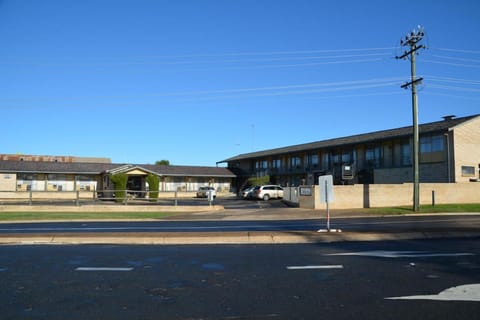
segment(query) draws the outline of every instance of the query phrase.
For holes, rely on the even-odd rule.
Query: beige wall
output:
[[[16,190],[16,174],[12,173],[0,173],[0,191],[12,191]]]
[[[55,200],[77,200],[77,192],[73,191],[66,192],[50,191],[33,191],[29,192],[21,191],[8,191],[4,192],[0,191],[0,201],[13,200],[29,201],[31,195],[32,200],[44,199]],[[95,195],[93,192],[88,192],[79,192],[78,195],[79,199],[93,199]]]
[[[455,164],[454,168],[455,182],[461,182],[468,181],[473,178],[479,178],[480,150],[480,117],[477,117],[454,128],[453,134],[454,146],[451,150],[455,150],[454,158]],[[466,176],[462,176],[461,166],[473,166],[475,169],[475,177]]]
[[[380,207],[403,206],[412,205],[413,193],[413,186],[410,182],[405,184],[382,184],[333,186],[334,194],[334,201],[329,204],[331,209],[346,209],[357,208]],[[432,204],[432,191],[435,191],[435,204],[462,203],[480,203],[480,183],[476,182],[470,183],[424,183],[420,184],[420,204]],[[314,196],[299,196],[299,205],[304,208],[321,209],[326,207],[325,203],[320,203],[318,186],[315,186]]]

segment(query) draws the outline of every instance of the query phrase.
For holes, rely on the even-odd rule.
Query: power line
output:
[[[450,86],[434,84],[429,84],[428,87],[431,88],[444,89],[458,91],[471,92],[476,93],[480,93],[480,88],[476,89],[477,88],[471,88],[454,86]]]
[[[476,85],[480,85],[480,80],[476,80],[459,78],[446,77],[430,75],[426,75],[423,77],[427,78],[432,81],[448,82],[455,83],[472,84]]]
[[[480,51],[478,50],[469,50],[461,49],[447,48],[443,48],[429,47],[429,49],[437,50],[442,51],[459,53],[474,54],[480,54]]]
[[[480,101],[480,97],[478,95],[474,96],[467,96],[450,94],[442,92],[430,91],[426,90],[428,91],[424,91],[424,95],[435,96],[450,97],[448,98],[462,99],[467,100]]]
[[[468,64],[456,63],[441,61],[425,59],[422,61],[429,63],[440,64],[453,66],[471,68],[480,68],[480,65],[474,65]]]
[[[44,63],[40,64],[36,63],[28,63],[14,64],[17,65],[34,65],[40,67],[66,67],[70,66],[75,67],[117,67],[122,65],[125,66],[141,66],[168,65],[172,66],[179,65],[188,65],[199,64],[212,65],[209,67],[204,67],[181,69],[167,69],[157,70],[154,72],[191,72],[195,71],[199,72],[210,71],[258,69],[293,68],[291,67],[306,67],[326,65],[350,64],[376,62],[389,59],[385,54],[384,58],[358,59],[343,60],[339,59],[328,61],[301,63],[279,64],[242,65],[234,66],[220,66],[221,64],[232,63],[239,64],[249,62],[269,62],[295,60],[329,59],[327,58],[318,57],[308,58],[304,57],[285,59],[275,59],[252,61],[254,60],[246,61],[239,60],[235,61],[196,61],[174,62],[145,62],[140,63],[136,62],[93,64],[66,64]],[[0,63],[0,65],[5,65],[8,63]]]
[[[432,57],[449,60],[459,61],[466,62],[480,63],[480,60],[476,59],[462,58],[448,56],[440,55],[432,55]]]
[[[151,97],[193,97],[212,96],[226,94],[237,94],[229,97],[241,97],[242,93],[244,95],[254,96],[301,94],[319,92],[329,92],[348,91],[397,85],[401,82],[402,77],[390,77],[386,78],[382,78],[358,80],[315,83],[303,84],[294,84],[278,86],[257,87],[243,88],[212,90],[186,91],[182,92],[163,92],[140,95],[133,95],[127,96],[123,95],[115,96],[95,96],[87,97],[83,96],[82,98],[90,98],[103,99],[108,98],[123,99],[127,99]],[[62,97],[62,99],[76,99],[80,97]],[[37,100],[42,98],[33,98]]]
[[[302,90],[280,91],[266,92],[256,93],[237,95],[222,95],[216,96],[194,97],[186,99],[183,99],[183,101],[197,101],[212,100],[233,99],[244,98],[261,97],[282,96],[299,95],[321,93],[338,92],[369,89],[385,87],[390,87],[398,84],[398,80],[394,82],[386,83],[378,83],[359,85],[355,85],[344,87],[323,88],[315,89]]]
[[[266,52],[242,52],[234,53],[212,54],[173,55],[171,56],[132,56],[120,59],[127,59],[132,61],[112,61],[120,58],[113,57],[97,58],[92,62],[81,60],[82,62],[74,62],[63,59],[47,60],[37,59],[19,60],[17,56],[10,62],[8,57],[3,57],[1,65],[36,65],[59,66],[79,65],[80,66],[105,66],[157,64],[163,65],[166,64],[195,64],[218,63],[255,62],[283,61],[294,60],[321,59],[333,59],[337,60],[345,58],[352,58],[387,55],[389,53],[379,53],[378,51],[393,49],[391,48],[359,48],[357,49],[310,50],[298,51],[288,51],[278,52],[274,51]],[[223,58],[226,57],[247,57],[244,59],[216,60],[187,60],[191,58]],[[250,56],[274,56],[297,55],[304,55],[307,54],[316,54],[315,56],[258,58],[247,58]],[[317,55],[320,54],[331,54],[333,53],[342,53],[333,55]],[[370,53],[359,53],[361,52],[372,52]],[[109,59],[107,61],[97,61]],[[174,61],[179,59],[184,61]]]

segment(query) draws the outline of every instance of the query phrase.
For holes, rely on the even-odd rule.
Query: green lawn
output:
[[[431,205],[421,205],[419,213],[440,213],[473,212],[480,212],[480,203],[476,204],[441,204],[433,206]],[[400,207],[375,208],[361,209],[366,211],[364,213],[381,214],[393,214],[391,215],[399,214],[397,215],[406,214],[410,214],[414,213],[412,207],[413,206],[404,206]]]
[[[126,219],[124,220],[133,219],[160,219],[171,216],[178,215],[180,212],[0,212],[0,221],[11,221],[16,220],[20,221],[23,220],[27,221],[54,220],[107,220]]]
[[[180,212],[0,212],[0,221],[23,221],[60,220],[121,220],[150,219],[160,219],[177,215],[183,215],[186,213]],[[419,213],[432,213],[455,212],[480,212],[480,204],[444,204],[433,207],[430,205],[421,205]],[[404,206],[402,207],[370,208],[360,209],[332,210],[335,211],[346,211],[376,215],[395,215],[410,214],[414,213],[411,206]]]

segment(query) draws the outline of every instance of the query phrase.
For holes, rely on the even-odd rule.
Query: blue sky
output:
[[[228,0],[154,1],[142,0],[0,0],[0,153],[111,157],[113,162],[146,164],[165,159],[176,165],[211,165],[237,154],[410,125],[412,120],[410,91],[399,87],[410,78],[410,62],[393,58],[403,53],[399,39],[419,24],[425,28],[426,36],[421,43],[429,47],[417,56],[417,75],[425,78],[418,95],[420,123],[435,121],[446,115],[466,116],[480,113],[480,2],[468,0],[444,1],[416,1]]]

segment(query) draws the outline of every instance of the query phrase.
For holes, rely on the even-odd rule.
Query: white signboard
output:
[[[331,175],[325,175],[323,176],[319,176],[319,182],[320,198],[320,202],[327,203],[333,202],[334,201],[333,182],[333,176]]]

